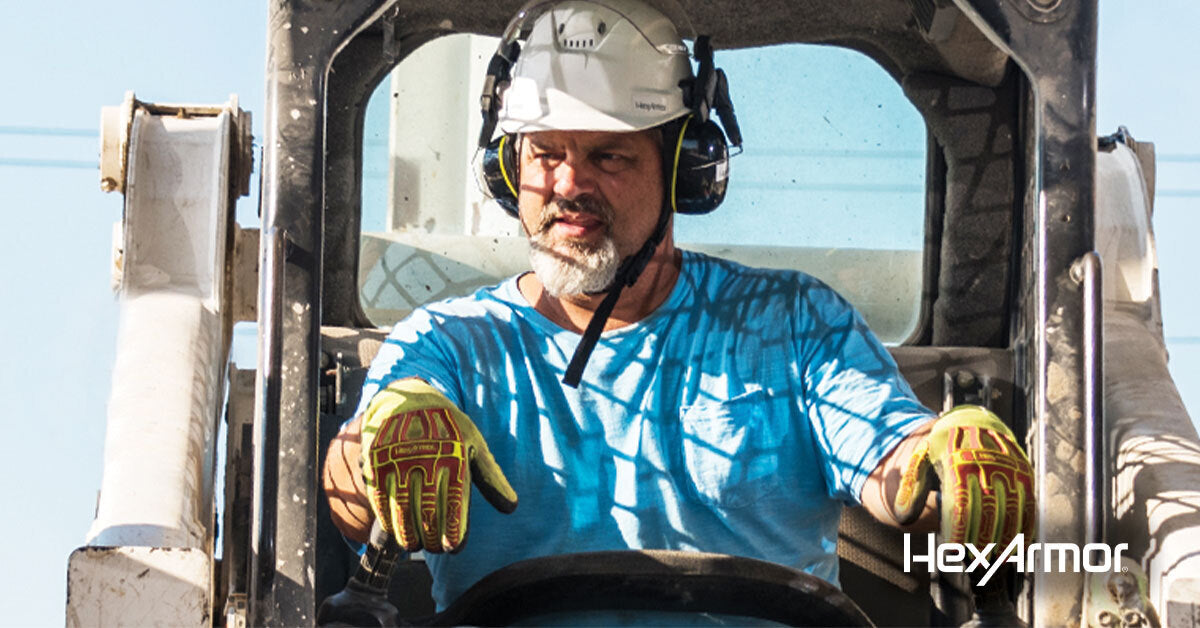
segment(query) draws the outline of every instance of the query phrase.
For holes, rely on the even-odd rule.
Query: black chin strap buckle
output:
[[[607,294],[593,315],[570,362],[562,380],[563,384],[572,388],[577,388],[580,382],[583,371],[610,315],[625,285],[623,281],[616,284]]]

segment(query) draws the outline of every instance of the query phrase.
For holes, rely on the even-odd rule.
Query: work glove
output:
[[[493,458],[482,436],[468,417],[438,390],[418,379],[404,379],[392,383],[373,397],[362,418],[363,474],[372,510],[384,529],[394,536],[400,546],[407,551],[423,550],[435,553],[459,551],[466,537],[472,478],[485,498],[499,511],[509,513],[517,507],[517,496]]]
[[[941,530],[943,542],[971,544],[980,549],[996,542],[996,551],[1002,551],[1018,533],[1023,533],[1027,543],[1031,539],[1034,522],[1033,474],[1029,460],[1017,443],[1012,431],[994,414],[982,407],[963,405],[946,412],[934,425],[931,432],[915,449],[905,467],[892,509],[902,526],[914,522],[921,513],[935,475],[941,481]]]

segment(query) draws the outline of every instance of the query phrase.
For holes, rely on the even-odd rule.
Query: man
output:
[[[485,574],[522,558],[606,549],[663,548],[734,554],[779,562],[837,582],[836,535],[841,508],[859,502],[886,524],[932,524],[937,502],[926,498],[934,471],[948,493],[941,520],[950,541],[1003,542],[1033,525],[1028,463],[1001,421],[977,407],[954,411],[939,421],[916,401],[890,357],[851,307],[828,287],[803,273],[755,269],[675,248],[672,209],[719,203],[725,180],[724,144],[713,152],[708,110],[728,104],[723,79],[703,57],[695,78],[675,22],[639,0],[570,0],[524,9],[509,28],[494,67],[503,91],[497,122],[506,135],[498,156],[502,201],[516,212],[529,239],[532,271],[468,297],[427,305],[396,326],[370,369],[360,411],[331,446],[325,481],[335,520],[346,535],[364,541],[374,516],[408,549],[426,549],[439,609],[447,605]],[[494,507],[469,508],[471,480]],[[523,51],[509,46],[528,30]]]

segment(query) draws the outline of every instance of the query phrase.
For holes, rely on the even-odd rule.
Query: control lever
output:
[[[403,551],[393,537],[376,520],[372,527],[369,543],[355,571],[342,591],[327,598],[321,603],[316,616],[317,626],[328,626],[390,627],[399,625],[398,609],[387,599],[391,575],[396,561],[403,555]]]
[[[1003,565],[998,571],[993,579],[981,587],[975,585],[979,576],[972,574],[972,590],[975,609],[972,617],[960,628],[984,628],[1001,627],[1024,628],[1028,625],[1018,617],[1010,596],[1008,584],[1012,575],[1010,565]]]

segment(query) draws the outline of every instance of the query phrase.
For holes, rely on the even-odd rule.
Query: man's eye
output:
[[[557,153],[543,152],[545,153],[535,153],[533,157],[535,161],[539,162],[543,167],[552,168],[557,166],[562,160],[562,155]]]
[[[595,156],[595,161],[599,168],[604,171],[610,173],[618,172],[629,168],[632,164],[633,160],[627,156],[615,153],[600,153]]]

